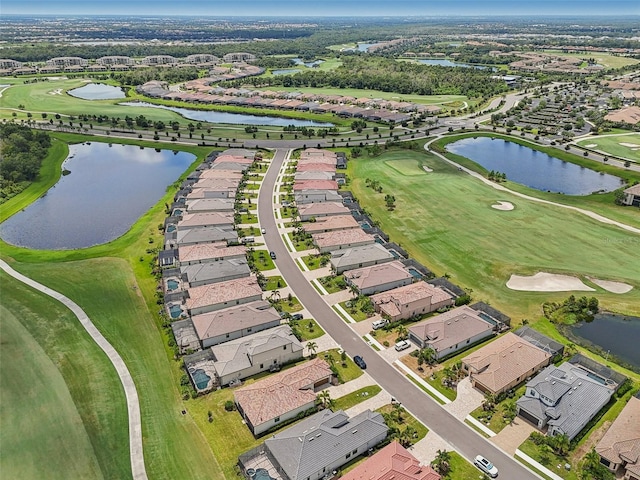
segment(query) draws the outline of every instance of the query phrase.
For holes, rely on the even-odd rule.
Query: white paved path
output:
[[[138,395],[132,378],[124,362],[112,345],[108,342],[91,321],[84,311],[73,301],[61,294],[21,274],[13,269],[5,262],[0,259],[0,266],[3,270],[14,278],[39,291],[59,301],[71,310],[91,337],[105,353],[115,368],[125,391],[128,412],[130,453],[132,474],[134,480],[146,480],[147,476],[144,462],[141,420]]]

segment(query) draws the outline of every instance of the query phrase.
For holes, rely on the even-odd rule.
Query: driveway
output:
[[[462,421],[468,416],[470,412],[481,406],[484,396],[480,391],[472,387],[468,376],[458,383],[456,400],[442,407],[455,417]]]
[[[537,430],[533,426],[524,420],[518,417],[516,417],[512,424],[507,426],[495,436],[491,438],[491,442],[492,442],[503,450],[512,455],[514,455],[517,448],[529,437],[532,432]]]

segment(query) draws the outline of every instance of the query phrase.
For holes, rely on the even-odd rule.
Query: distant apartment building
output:
[[[176,58],[172,56],[168,55],[153,55],[151,56],[147,56],[142,59],[142,64],[151,66],[162,65],[171,65],[179,63]]]
[[[49,59],[46,63],[47,67],[66,68],[72,66],[79,66],[84,67],[88,66],[88,60],[80,57],[56,57]]]

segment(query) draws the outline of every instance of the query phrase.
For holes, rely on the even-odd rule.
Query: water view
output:
[[[90,83],[85,86],[67,91],[72,96],[87,100],[100,100],[126,98],[124,91],[121,88],[104,84],[98,84]]]
[[[589,323],[581,323],[571,328],[573,334],[595,345],[599,346],[602,350],[639,369],[640,369],[640,348],[638,348],[638,339],[640,339],[640,317],[626,317],[621,315],[606,313],[596,314],[594,321]]]
[[[273,70],[270,72],[274,75],[282,75],[293,74],[297,73],[301,71],[300,69],[291,68],[289,69],[281,69]]]
[[[324,63],[324,60],[316,60],[312,62],[304,62],[302,59],[298,58],[293,58],[292,61],[297,65],[303,65],[307,67],[312,68],[319,66],[322,63]]]
[[[613,175],[605,174],[550,156],[545,153],[515,143],[489,137],[476,137],[463,139],[447,145],[447,151],[465,157],[477,163],[486,169],[505,173],[508,180],[523,184],[537,190],[561,193],[572,195],[585,195],[597,192],[606,192],[614,190],[624,185],[622,179]]]
[[[62,176],[56,185],[38,200],[0,225],[0,238],[11,244],[34,249],[68,249],[83,248],[108,242],[124,234],[132,224],[160,199],[166,191],[167,186],[175,182],[195,159],[193,154],[118,144],[93,143],[87,144],[69,145],[70,153],[62,167],[71,173]]]
[[[324,122],[267,116],[234,113],[206,110],[197,110],[153,104],[145,102],[124,102],[119,105],[153,108],[158,108],[173,111],[188,119],[204,122],[245,125],[285,126],[292,125],[302,127],[332,127],[333,124]]]

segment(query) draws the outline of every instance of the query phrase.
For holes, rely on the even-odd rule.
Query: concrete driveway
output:
[[[456,399],[452,402],[442,407],[455,417],[462,421],[468,416],[470,412],[481,406],[484,396],[480,391],[472,387],[468,376],[459,382],[457,388],[457,394]]]

